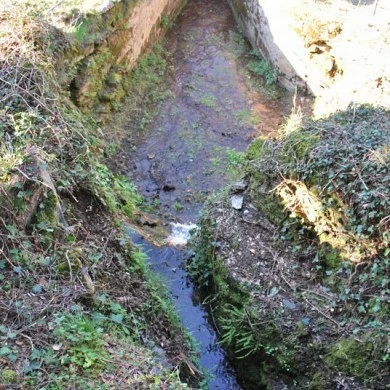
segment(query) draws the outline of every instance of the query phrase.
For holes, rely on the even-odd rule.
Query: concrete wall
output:
[[[65,67],[65,74],[69,73],[68,69],[72,67],[77,68],[73,79],[65,82],[69,87],[73,101],[77,104],[80,109],[86,111],[94,109],[101,113],[106,113],[116,106],[125,93],[130,70],[134,67],[139,57],[155,44],[167,31],[169,22],[173,21],[185,3],[185,0],[123,0],[115,1],[111,0],[107,2],[104,8],[94,9],[84,21],[88,29],[80,44],[77,54],[71,53],[69,57],[70,66]]]
[[[254,47],[259,49],[264,58],[268,60],[277,72],[280,84],[291,91],[298,87],[316,96],[314,111],[316,116],[326,115],[337,110],[345,109],[351,104],[371,104],[390,107],[390,69],[389,62],[384,60],[385,54],[389,52],[390,42],[387,38],[390,33],[388,18],[390,7],[390,1],[372,2],[367,1],[357,2],[337,0],[320,1],[312,0],[227,0],[233,10],[237,21]]]
[[[293,90],[297,86],[302,89],[316,93],[312,89],[309,80],[311,71],[308,66],[306,61],[307,53],[304,47],[303,43],[295,32],[291,29],[289,21],[289,14],[294,4],[294,0],[289,1],[269,0],[228,0],[238,23],[250,41],[253,47],[257,48],[265,59],[267,59],[278,73],[278,79],[279,83],[289,90]]]

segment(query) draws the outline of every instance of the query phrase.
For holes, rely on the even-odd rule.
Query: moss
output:
[[[254,160],[259,159],[262,157],[264,148],[267,146],[265,146],[266,144],[267,138],[263,136],[261,136],[252,142],[249,146],[246,152],[246,158],[250,161]]]
[[[17,375],[16,371],[9,369],[5,369],[1,371],[0,372],[0,383],[2,383],[8,385],[16,383],[17,379]]]
[[[112,67],[110,72],[106,80],[106,82],[107,86],[112,87],[117,87],[121,85],[123,80],[122,76],[117,67]]]
[[[342,259],[338,250],[333,248],[330,245],[326,244],[322,244],[318,252],[318,254],[321,260],[325,263],[327,267],[332,268],[338,268],[342,261]]]
[[[386,335],[370,333],[362,337],[358,340],[351,337],[343,340],[335,344],[326,355],[324,359],[326,366],[330,369],[350,375],[354,376],[365,381],[369,381],[371,377],[375,377],[377,373],[381,370],[382,366],[386,364],[384,359],[386,348]]]
[[[90,21],[85,19],[81,23],[76,29],[73,34],[74,38],[79,42],[82,43],[85,41],[89,34],[90,26],[94,24]]]
[[[315,373],[313,376],[311,381],[308,386],[309,390],[327,390],[329,387],[329,385],[324,377],[322,373]]]
[[[107,47],[102,47],[92,55],[85,60],[81,68],[80,75],[75,81],[74,86],[74,97],[81,109],[88,109],[92,107],[104,85],[106,77],[111,67],[110,62],[112,55],[110,51]]]
[[[56,196],[52,193],[48,195],[46,199],[40,204],[38,213],[37,214],[37,220],[38,222],[42,222],[52,227],[56,226],[58,222],[57,216],[58,200]]]
[[[259,170],[256,165],[251,163],[261,159],[267,159],[270,153],[268,145],[269,140],[265,137],[261,136],[251,143],[246,152],[245,158],[249,162],[246,168],[246,173],[250,180],[250,194],[253,202],[257,209],[273,222],[278,224],[285,218],[284,208],[276,194],[270,191],[274,187],[272,175],[264,170]]]
[[[258,210],[261,212],[271,221],[278,224],[284,219],[285,215],[284,209],[276,195],[272,194],[263,194],[259,200],[255,201]]]
[[[134,7],[140,0],[127,0],[125,1],[116,2],[108,11],[103,14],[96,12],[90,13],[84,16],[81,22],[73,33],[75,40],[85,47],[91,44],[100,42],[114,31],[120,30]]]
[[[281,162],[286,164],[291,165],[291,177],[295,176],[296,162],[297,160],[304,161],[309,157],[311,151],[320,140],[319,136],[311,134],[307,132],[295,131],[290,134],[285,138],[284,143],[279,155]]]
[[[274,223],[279,224],[285,217],[284,207],[281,203],[279,197],[274,193],[268,191],[271,189],[270,178],[264,173],[257,171],[251,172],[250,181],[250,195],[253,203],[259,211]]]
[[[126,93],[125,92],[121,86],[117,87],[110,87],[103,89],[99,95],[99,100],[105,103],[109,103],[113,108],[117,106]]]
[[[56,270],[59,274],[77,273],[77,272],[81,270],[82,266],[82,263],[80,259],[81,258],[83,253],[83,249],[82,248],[76,247],[66,252],[66,254],[64,260],[57,265]]]

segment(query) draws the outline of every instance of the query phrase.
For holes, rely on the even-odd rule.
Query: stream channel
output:
[[[245,151],[251,140],[260,135],[268,135],[275,131],[291,107],[291,97],[275,90],[263,94],[261,88],[256,88],[246,66],[252,55],[249,45],[239,32],[228,4],[223,0],[190,0],[165,39],[164,47],[171,53],[172,69],[169,76],[171,85],[172,97],[164,101],[152,124],[147,130],[147,137],[141,137],[137,142],[124,140],[122,158],[130,169],[129,175],[148,203],[158,205],[159,215],[172,232],[169,240],[161,247],[155,246],[133,230],[129,232],[135,244],[140,245],[147,254],[151,268],[161,276],[171,295],[183,325],[192,335],[199,345],[201,369],[210,374],[209,389],[244,389],[246,384],[239,384],[235,373],[226,353],[218,342],[218,336],[206,310],[197,297],[196,290],[186,274],[184,263],[187,255],[184,246],[191,223],[195,224],[205,198],[211,193],[240,178],[237,166],[241,152]]]

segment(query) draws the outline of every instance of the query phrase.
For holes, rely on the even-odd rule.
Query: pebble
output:
[[[239,181],[235,183],[231,186],[230,192],[231,190],[231,193],[239,193],[244,192],[247,187],[247,183],[243,181]]]
[[[234,209],[239,210],[241,210],[243,205],[243,196],[241,196],[235,195],[231,197],[231,205]]]

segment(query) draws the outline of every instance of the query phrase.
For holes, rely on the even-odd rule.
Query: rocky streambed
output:
[[[122,120],[124,137],[119,154],[115,156],[115,166],[134,181],[145,200],[148,212],[137,219],[144,233],[131,232],[132,240],[148,252],[150,266],[163,277],[184,325],[199,344],[200,353],[199,366],[211,376],[208,384],[210,389],[230,389],[241,388],[228,356],[218,341],[219,333],[212,315],[201,303],[201,299],[188,276],[185,263],[190,254],[183,247],[189,236],[188,231],[196,226],[200,211],[207,197],[213,192],[240,179],[243,154],[250,142],[258,136],[273,134],[289,111],[292,103],[291,96],[274,84],[266,86],[264,78],[251,72],[249,64],[262,63],[238,29],[228,4],[221,0],[194,0],[189,2],[166,37],[163,48],[170,53],[167,81],[168,97],[158,104],[153,120],[140,132],[138,120]],[[151,244],[162,231],[171,232],[170,237],[157,247]],[[240,204],[240,194],[235,198]],[[126,115],[126,106],[121,115]],[[152,237],[149,243],[145,237]],[[236,209],[242,206],[235,204]]]

